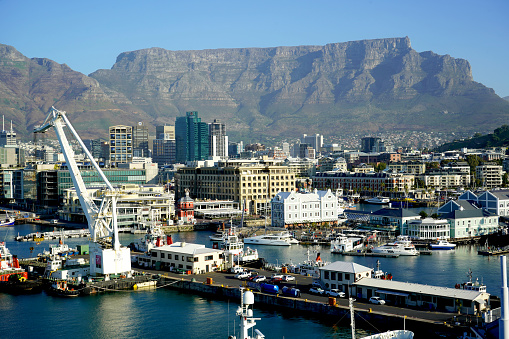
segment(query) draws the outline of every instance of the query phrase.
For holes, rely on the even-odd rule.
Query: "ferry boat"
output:
[[[379,197],[375,197],[368,199],[366,199],[365,202],[371,204],[388,204],[390,203],[390,199],[386,197],[377,196]]]
[[[396,241],[391,243],[386,244],[372,249],[372,252],[376,253],[393,254],[398,254],[404,256],[414,256],[419,255],[419,253],[411,242],[408,236],[398,236]]]
[[[351,238],[344,235],[340,235],[331,241],[330,249],[331,253],[341,253],[350,252],[354,251],[358,249],[362,249],[363,245],[362,242],[363,238]]]
[[[256,236],[245,238],[243,240],[245,245],[246,244],[266,245],[279,246],[291,246],[290,238],[276,234],[265,234],[263,235]]]
[[[429,245],[430,249],[435,250],[454,250],[457,244],[449,243],[446,238],[444,238],[442,237],[437,239],[437,243],[430,243]]]

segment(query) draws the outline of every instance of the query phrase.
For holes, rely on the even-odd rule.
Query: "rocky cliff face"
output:
[[[455,131],[464,130],[490,130],[506,122],[509,111],[509,103],[495,95],[491,89],[473,81],[469,62],[428,52],[418,53],[412,49],[408,37],[335,43],[321,46],[227,49],[192,51],[170,51],[158,48],[121,53],[110,70],[98,70],[88,77],[47,60],[27,59],[7,46],[0,48],[0,96],[17,102],[19,107],[28,104],[42,112],[54,104],[64,109],[86,115],[82,126],[98,133],[101,126],[145,120],[148,124],[170,123],[189,110],[197,110],[206,122],[216,118],[227,122],[228,133],[232,136],[275,135],[297,136],[303,133],[332,134],[350,132],[369,132],[398,129]],[[7,105],[14,113],[16,105]],[[43,120],[37,116],[33,121]]]

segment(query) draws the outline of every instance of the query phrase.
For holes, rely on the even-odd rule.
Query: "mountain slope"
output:
[[[492,90],[473,80],[468,61],[430,52],[419,53],[412,49],[408,38],[389,38],[328,44],[323,46],[224,49],[193,51],[171,51],[159,48],[153,48],[121,53],[110,70],[99,70],[87,76],[46,59],[28,59],[9,46],[0,45],[0,109],[7,119],[14,119],[16,126],[27,126],[26,135],[36,123],[40,123],[51,105],[69,112],[73,121],[86,137],[107,136],[107,126],[117,124],[134,124],[139,120],[151,125],[167,123],[173,124],[176,116],[181,116],[190,110],[198,110],[203,121],[221,120],[227,123],[228,134],[233,138],[242,137],[253,140],[261,140],[266,137],[299,136],[303,133],[321,133],[326,135],[406,130],[467,132],[488,131],[506,123],[509,112],[509,102],[498,97]]]

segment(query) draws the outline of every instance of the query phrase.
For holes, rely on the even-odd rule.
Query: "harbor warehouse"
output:
[[[360,299],[368,299],[372,296],[378,296],[386,301],[389,305],[402,306],[417,307],[429,310],[435,310],[444,312],[459,312],[469,314],[478,314],[489,307],[489,293],[473,290],[449,288],[419,284],[368,278],[363,278],[353,284],[351,293]]]
[[[355,282],[363,278],[372,276],[373,270],[374,269],[351,262],[337,261],[320,268],[320,279],[324,286],[329,289],[333,289],[337,288],[341,291],[347,292],[349,287]]]
[[[205,245],[180,242],[173,243],[175,244],[156,247],[151,250],[151,263],[153,267],[169,270],[170,269],[186,271],[191,271],[192,274],[202,274],[217,270],[223,263],[222,255],[223,251],[218,249],[206,248]]]

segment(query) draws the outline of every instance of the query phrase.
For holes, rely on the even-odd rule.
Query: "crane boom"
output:
[[[129,250],[125,248],[121,249],[118,235],[117,216],[116,214],[117,210],[116,205],[119,192],[115,190],[88,150],[68,119],[65,112],[51,107],[43,125],[34,129],[34,133],[43,133],[52,127],[55,131],[58,139],[66,162],[70,172],[73,183],[88,224],[94,243],[96,243],[101,239],[107,239],[111,238],[112,245],[114,253],[103,253],[101,249],[97,250],[99,254],[97,256],[101,259],[101,263],[96,263],[99,272],[118,273],[119,266],[125,269],[128,265],[130,271],[130,254]],[[74,157],[74,152],[71,147],[64,131],[66,125],[72,134],[76,139],[105,184],[107,188],[103,194],[102,200],[100,206],[98,207],[88,192]],[[109,264],[102,265],[103,258],[108,258]],[[128,254],[129,258],[125,258]]]

